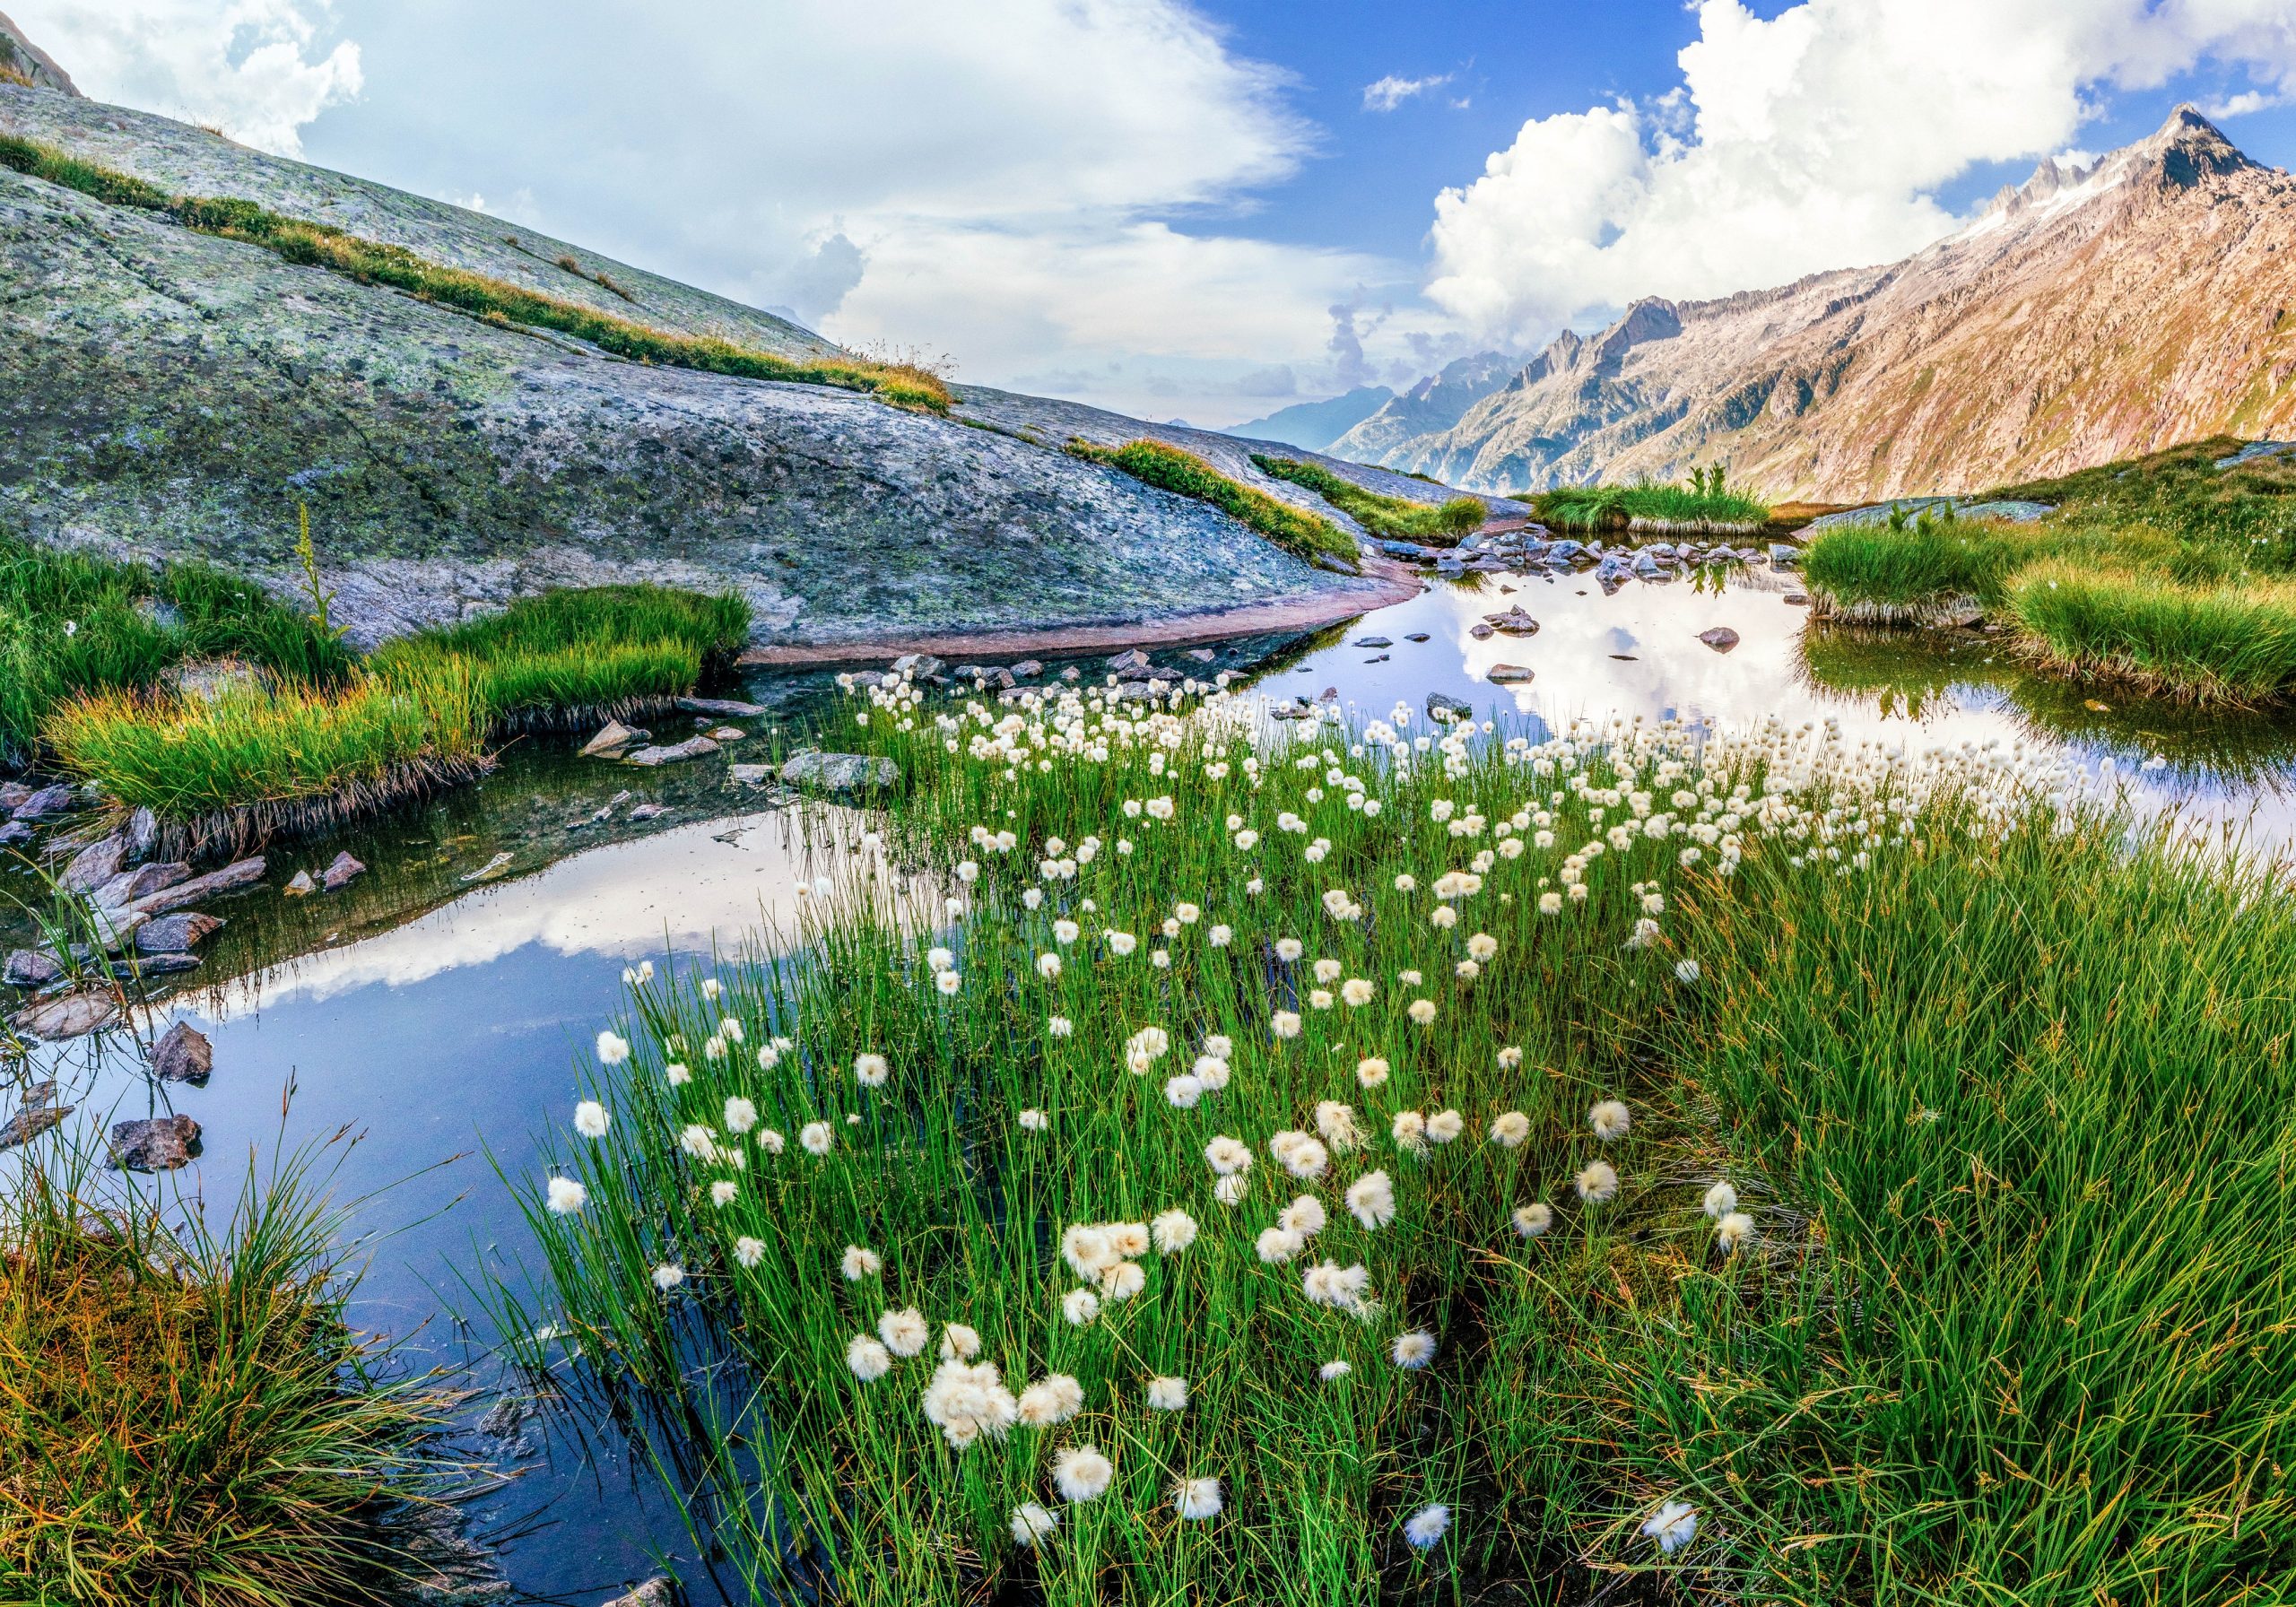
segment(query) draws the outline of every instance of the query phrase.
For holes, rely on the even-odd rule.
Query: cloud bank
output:
[[[1474,181],[1437,197],[1430,298],[1490,338],[1538,339],[1576,316],[1648,294],[1691,299],[1785,282],[1815,270],[1892,260],[1949,231],[1957,222],[1935,199],[1936,189],[1980,163],[2035,158],[2066,145],[2092,111],[2097,91],[2153,88],[2205,62],[2246,71],[2263,96],[2296,88],[2296,0],[1806,0],[1766,21],[1735,0],[1700,0],[1698,39],[1680,52],[1681,83],[1665,95],[1529,120]]]

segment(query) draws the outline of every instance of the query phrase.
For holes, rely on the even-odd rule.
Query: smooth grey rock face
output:
[[[793,755],[780,769],[780,780],[788,785],[832,793],[849,793],[890,787],[899,780],[899,766],[890,758],[808,751]]]
[[[100,905],[116,907],[136,905],[156,894],[189,882],[192,868],[184,862],[163,862],[144,864],[112,878],[92,890],[92,899]]]
[[[120,1019],[117,1000],[108,993],[79,992],[39,1001],[12,1017],[11,1025],[22,1034],[52,1042],[83,1037],[114,1024]]]
[[[337,890],[365,873],[368,867],[346,851],[339,853],[320,875],[321,885],[327,892]]]
[[[210,896],[250,886],[263,879],[267,862],[260,856],[231,864],[217,871],[186,881],[180,881],[135,900],[133,907],[144,915],[156,916],[197,902]]]
[[[116,833],[78,851],[57,878],[58,884],[68,891],[89,892],[117,874],[126,854],[126,845],[124,834]]]
[[[68,812],[74,804],[74,791],[71,786],[59,784],[41,788],[30,794],[13,809],[12,818],[17,821],[30,821],[48,819]]]
[[[1492,665],[1487,673],[1487,679],[1496,684],[1526,683],[1534,680],[1534,672],[1527,667],[1506,664]]]
[[[51,955],[36,950],[16,950],[8,953],[4,963],[0,961],[0,983],[21,987],[41,987],[63,976],[62,963]]]
[[[651,768],[693,760],[719,751],[719,744],[708,736],[698,735],[683,743],[670,746],[648,746],[625,755],[622,762],[639,767]]]
[[[1727,627],[1715,627],[1699,634],[1698,639],[1718,653],[1726,653],[1737,646],[1741,638],[1736,631]]]
[[[759,641],[803,644],[1173,620],[1238,604],[1371,599],[1383,588],[1304,564],[1222,514],[1063,452],[1066,439],[1170,438],[1274,496],[1331,517],[1322,499],[1252,467],[1248,443],[1035,398],[967,387],[953,419],[902,411],[860,394],[621,361],[558,334],[507,328],[5,170],[0,172],[0,242],[10,292],[0,303],[0,509],[39,540],[137,556],[202,556],[293,592],[287,554],[298,501],[309,502],[326,584],[357,644],[484,612],[546,586],[640,579],[742,593],[753,607]],[[179,193],[240,196],[666,330],[719,334],[795,355],[828,349],[819,337],[778,319],[460,209],[253,152],[163,117],[0,84],[0,123]],[[552,265],[570,250],[631,288],[634,304]],[[1338,469],[1377,488],[1439,499],[1441,488],[1348,465]]]

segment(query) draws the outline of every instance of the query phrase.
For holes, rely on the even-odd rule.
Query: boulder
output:
[[[35,834],[31,827],[26,824],[12,821],[0,821],[0,847],[13,847],[30,842]]]
[[[1535,635],[1540,628],[1538,621],[1518,604],[1505,612],[1485,615],[1483,621],[1498,631],[1514,635]]]
[[[1509,664],[1493,665],[1487,673],[1488,681],[1497,684],[1526,683],[1534,680],[1534,673],[1530,668]]]
[[[1134,648],[1109,657],[1106,662],[1107,667],[1121,676],[1141,673],[1149,669],[1151,662],[1147,655],[1139,649]]]
[[[891,667],[895,675],[907,675],[913,680],[924,680],[941,673],[945,666],[944,660],[929,654],[908,654],[896,658]]]
[[[83,1037],[116,1024],[119,1019],[118,1002],[110,993],[73,992],[37,1001],[11,1018],[11,1025],[21,1034],[52,1042]]]
[[[12,811],[12,819],[21,821],[48,819],[68,812],[74,806],[75,796],[74,789],[69,786],[58,784],[47,786],[30,794]]]
[[[0,782],[0,811],[13,812],[31,796],[34,789],[26,784],[15,781]]]
[[[714,741],[724,743],[746,740],[747,733],[742,729],[729,725],[720,725],[708,730],[702,734]]]
[[[1718,653],[1726,653],[1738,645],[1741,638],[1738,633],[1727,627],[1716,627],[1700,633],[1697,639]]]
[[[89,892],[119,873],[126,848],[124,833],[116,832],[78,851],[57,878],[59,887],[73,892]]]
[[[1469,628],[1469,635],[1476,639],[1487,639],[1495,634],[1494,627],[1483,622],[1478,622]]]
[[[1438,692],[1428,695],[1425,705],[1428,717],[1439,725],[1473,717],[1472,706],[1462,699]]]
[[[632,821],[642,821],[660,817],[670,812],[665,805],[651,802],[636,806],[631,810],[627,818]]]
[[[742,700],[682,697],[675,700],[675,708],[683,712],[726,717],[760,717],[770,712],[764,706]]]
[[[1010,666],[1011,673],[1017,679],[1024,680],[1032,679],[1042,674],[1045,665],[1039,661],[1031,658],[1022,660]]]
[[[654,768],[696,759],[719,751],[719,744],[708,736],[698,735],[683,743],[670,746],[648,746],[627,755],[622,762],[646,768]]]
[[[747,786],[763,786],[774,778],[778,772],[776,767],[769,764],[736,764],[728,766],[728,773],[734,781]]]
[[[95,906],[89,912],[89,924],[104,951],[117,952],[127,948],[137,932],[151,917],[131,908]]]
[[[184,862],[164,862],[143,864],[111,878],[91,892],[95,903],[109,907],[140,906],[153,895],[189,882],[192,868]]]
[[[148,916],[156,916],[197,902],[213,894],[239,890],[260,882],[266,872],[266,860],[260,856],[231,864],[217,871],[173,884],[131,901],[133,909]]]
[[[4,963],[0,963],[0,983],[21,987],[42,987],[64,976],[64,967],[56,957],[44,951],[32,950],[16,950],[8,953]]]
[[[644,741],[650,734],[644,729],[626,725],[618,720],[610,720],[580,750],[581,757],[611,756],[633,743]]]
[[[213,1050],[210,1039],[187,1023],[178,1021],[155,1042],[149,1056],[152,1072],[162,1081],[204,1081],[213,1072]]]
[[[365,873],[369,867],[344,850],[339,853],[321,874],[320,882],[326,891],[337,890]]]
[[[147,955],[138,954],[134,960],[135,970],[142,977],[156,977],[186,972],[196,969],[203,963],[198,956],[187,952],[170,952],[162,951]]]
[[[178,1114],[170,1116],[116,1122],[109,1134],[110,1163],[115,1168],[154,1172],[178,1169],[194,1157],[200,1134],[199,1124],[187,1115]]]
[[[900,776],[898,766],[891,759],[848,753],[828,753],[808,750],[792,755],[783,765],[778,775],[783,783],[824,792],[848,793],[878,790],[893,786]]]
[[[1360,647],[1370,648],[1384,648],[1393,646],[1391,638],[1379,636],[1368,636],[1357,639],[1354,645]]]
[[[1782,568],[1793,567],[1798,564],[1799,553],[1797,548],[1780,543],[1771,543],[1768,550],[1768,556],[1772,567]]]

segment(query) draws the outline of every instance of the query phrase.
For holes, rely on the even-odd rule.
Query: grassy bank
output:
[[[79,1178],[56,1180],[29,1168],[0,1209],[0,1592],[8,1601],[102,1607],[274,1607],[282,1603],[378,1603],[396,1600],[404,1555],[383,1521],[393,1504],[441,1494],[442,1468],[429,1442],[448,1403],[426,1383],[387,1379],[387,1361],[347,1329],[336,1221],[309,1203],[298,1171],[248,1190],[228,1230],[172,1229],[140,1205],[121,1209],[91,1199]]]
[[[746,641],[749,611],[743,599],[639,584],[572,589],[518,600],[499,613],[395,640],[361,662],[329,631],[216,571],[188,567],[161,572],[17,543],[4,551],[0,647],[27,671],[0,691],[0,703],[29,734],[16,748],[28,759],[35,751],[126,808],[152,808],[181,847],[249,847],[271,836],[317,830],[484,772],[489,739],[520,731],[580,728],[656,710],[727,667]],[[170,682],[170,668],[219,654],[233,654],[235,667],[213,686],[187,691]],[[156,596],[180,616],[157,624],[144,604]]]
[[[1458,1595],[1577,1603],[1605,1590],[1799,1603],[2274,1600],[2296,1586],[2296,1292],[2285,1275],[2296,909],[2274,873],[2189,856],[2000,753],[1885,762],[1821,729],[1709,737],[1646,722],[1581,723],[1544,744],[1387,725],[1294,734],[1271,751],[1225,714],[1133,717],[1080,693],[1012,711],[876,691],[831,743],[894,756],[909,779],[879,846],[854,840],[842,891],[756,958],[639,984],[530,1203],[557,1300],[506,1325],[564,1330],[526,1359],[706,1426],[693,1513],[769,1601],[794,1569],[863,1603],[975,1601],[1009,1586],[1055,1603],[1208,1598],[1323,1603]],[[921,859],[956,896],[889,913],[866,876]],[[690,1345],[700,1319],[747,1366],[697,1390]]]
[[[2196,704],[2247,706],[2283,702],[2296,693],[2296,522],[2288,514],[2296,470],[2283,457],[2217,467],[2240,443],[2219,439],[1987,495],[2052,502],[2057,511],[2038,523],[2017,525],[1895,513],[1883,524],[1831,529],[1807,546],[1805,570],[1822,609],[1845,618],[1886,623],[1927,623],[1970,601],[2013,629],[2021,652],[2060,673]]]
[[[1626,530],[1718,534],[1752,533],[1769,519],[1770,508],[1751,494],[1726,487],[1721,469],[1696,472],[1690,485],[1681,486],[1644,482],[1630,485],[1595,485],[1561,488],[1536,493],[1530,498],[1542,522],[1558,528],[1582,531]]]
[[[1480,528],[1488,515],[1483,501],[1474,497],[1457,497],[1437,505],[1371,492],[1315,464],[1255,454],[1252,461],[1264,473],[1311,489],[1375,536],[1450,545]]]
[[[945,413],[952,401],[945,381],[921,367],[843,358],[794,358],[721,339],[661,330],[493,277],[428,261],[403,247],[363,239],[331,226],[283,216],[241,198],[174,196],[135,176],[85,161],[61,149],[0,134],[0,164],[113,204],[164,213],[188,229],[264,247],[292,263],[327,268],[363,282],[387,285],[488,319],[565,334],[625,358],[744,378],[825,385],[873,394],[893,404]]]
[[[39,724],[58,704],[74,694],[150,687],[179,664],[229,656],[317,685],[338,683],[350,670],[353,656],[337,641],[253,585],[203,564],[179,563],[155,568],[46,548],[0,532],[0,766],[26,764],[36,750]]]
[[[1065,448],[1073,456],[1116,468],[1152,486],[1208,503],[1295,556],[1310,562],[1321,555],[1353,563],[1359,556],[1354,538],[1330,521],[1305,512],[1218,473],[1200,457],[1163,443],[1144,439],[1110,448],[1074,438]]]

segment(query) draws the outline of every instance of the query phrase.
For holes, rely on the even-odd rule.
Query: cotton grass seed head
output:
[[[847,1366],[856,1377],[864,1382],[872,1382],[883,1377],[892,1368],[892,1355],[876,1337],[865,1333],[856,1335],[849,1341],[846,1354]]]
[[[611,1066],[624,1064],[630,1057],[630,1045],[627,1040],[610,1030],[601,1030],[597,1035],[596,1042],[596,1057],[604,1064]]]
[[[1404,1523],[1403,1532],[1407,1542],[1416,1550],[1425,1551],[1438,1543],[1448,1531],[1450,1522],[1449,1509],[1440,1503],[1430,1503],[1414,1511]]]
[[[1391,1356],[1396,1367],[1408,1370],[1416,1370],[1425,1368],[1434,1359],[1437,1352],[1437,1341],[1432,1333],[1424,1330],[1412,1330],[1397,1335],[1391,1347]]]
[[[1172,1506],[1178,1516],[1184,1521],[1205,1521],[1218,1516],[1223,1506],[1220,1481],[1214,1477],[1177,1479],[1172,1485]]]
[[[1361,1177],[1346,1190],[1345,1201],[1350,1212],[1362,1226],[1368,1229],[1379,1229],[1394,1221],[1396,1208],[1392,1182],[1386,1171],[1378,1169]]]
[[[1083,1395],[1081,1385],[1074,1377],[1052,1373],[1024,1389],[1018,1397],[1018,1421],[1032,1427],[1054,1426],[1075,1416],[1083,1408]]]
[[[1253,1162],[1252,1150],[1239,1140],[1225,1135],[1214,1136],[1205,1150],[1206,1161],[1215,1174],[1224,1177],[1239,1174],[1248,1170]]]
[[[1279,1215],[1277,1225],[1303,1238],[1309,1238],[1322,1231],[1326,1223],[1326,1212],[1320,1200],[1311,1194],[1298,1195]]]
[[[1426,1136],[1435,1143],[1447,1144],[1457,1141],[1464,1134],[1465,1123],[1462,1114],[1455,1109],[1445,1109],[1429,1117],[1426,1123]]]
[[[1316,1109],[1316,1122],[1318,1130],[1331,1151],[1339,1153],[1350,1152],[1363,1146],[1366,1135],[1357,1122],[1352,1107],[1343,1103],[1326,1100],[1319,1103]]]
[[[1390,1075],[1390,1064],[1384,1056],[1368,1056],[1360,1060],[1356,1068],[1356,1075],[1360,1085],[1366,1090],[1375,1089],[1387,1082]]]
[[[799,1143],[808,1153],[817,1157],[827,1156],[835,1142],[833,1130],[828,1122],[815,1121],[807,1124],[800,1129]]]
[[[1091,1289],[1077,1289],[1069,1292],[1063,1299],[1063,1316],[1072,1325],[1080,1327],[1088,1326],[1097,1320],[1100,1310],[1100,1297]]]
[[[574,1116],[574,1128],[579,1135],[592,1139],[601,1139],[605,1135],[608,1126],[608,1115],[602,1104],[595,1100],[583,1100],[577,1103]]]
[[[889,1077],[889,1064],[885,1056],[874,1053],[861,1053],[855,1057],[853,1068],[857,1082],[862,1086],[874,1089],[883,1085]]]
[[[587,1194],[586,1186],[577,1179],[554,1175],[548,1179],[546,1186],[546,1202],[548,1209],[555,1214],[570,1215],[580,1211],[587,1203]]]
[[[1755,1224],[1751,1215],[1742,1212],[1731,1212],[1723,1216],[1718,1223],[1717,1244],[1725,1254],[1734,1252],[1752,1242],[1755,1236]]]
[[[1687,1502],[1668,1501],[1640,1526],[1640,1533],[1656,1540],[1663,1554],[1671,1555],[1689,1545],[1694,1537],[1698,1521],[1693,1509]]]
[[[1336,1382],[1347,1377],[1352,1370],[1350,1363],[1343,1359],[1334,1359],[1322,1364],[1318,1370],[1319,1378],[1327,1383]]]
[[[1089,1445],[1066,1448],[1057,1454],[1052,1465],[1054,1481],[1060,1494],[1070,1502],[1079,1503],[1096,1498],[1109,1490],[1113,1479],[1113,1464],[1097,1447]]]
[[[682,1266],[674,1263],[664,1263],[657,1265],[652,1271],[652,1280],[657,1288],[665,1292],[674,1290],[685,1281],[686,1273]]]
[[[758,1121],[758,1111],[753,1102],[746,1098],[734,1095],[725,1101],[722,1113],[725,1125],[728,1132],[738,1134],[745,1134],[754,1128]]]
[[[881,1315],[877,1325],[879,1336],[892,1353],[902,1358],[921,1354],[929,1338],[929,1326],[918,1310],[911,1307],[887,1311]]]
[[[1144,1272],[1138,1263],[1124,1260],[1106,1269],[1100,1276],[1100,1292],[1104,1300],[1112,1304],[1132,1299],[1143,1290],[1145,1280]]]
[[[1060,1521],[1058,1515],[1034,1502],[1026,1502],[1013,1507],[1010,1517],[1010,1532],[1016,1543],[1024,1547],[1035,1547],[1052,1537]]]
[[[1239,1204],[1249,1195],[1249,1181],[1246,1175],[1239,1173],[1219,1177],[1214,1184],[1213,1192],[1215,1200],[1224,1207],[1232,1208]]]
[[[1581,1199],[1589,1203],[1605,1203],[1614,1198],[1619,1191],[1620,1180],[1614,1168],[1606,1162],[1598,1160],[1590,1163],[1574,1177],[1574,1187]]]
[[[754,1237],[744,1236],[735,1238],[735,1254],[737,1263],[744,1268],[755,1268],[762,1259],[766,1247],[764,1241]]]
[[[1167,1255],[1176,1255],[1183,1252],[1195,1243],[1199,1230],[1197,1221],[1186,1211],[1175,1208],[1158,1214],[1150,1224],[1152,1241],[1157,1252]]]
[[[1530,1127],[1528,1118],[1522,1111],[1509,1110],[1493,1118],[1490,1130],[1491,1140],[1502,1147],[1509,1149],[1520,1147],[1527,1139]]]
[[[1726,1180],[1718,1180],[1707,1190],[1702,1198],[1702,1208],[1708,1216],[1718,1220],[1735,1211],[1738,1204],[1738,1195],[1734,1186]]]
[[[1550,1206],[1542,1202],[1521,1206],[1513,1213],[1512,1220],[1516,1231],[1526,1239],[1535,1238],[1544,1235],[1552,1227],[1553,1214]]]
[[[1599,1141],[1608,1143],[1625,1135],[1631,1126],[1631,1114],[1624,1103],[1617,1100],[1606,1100],[1596,1103],[1588,1111],[1589,1125]]]
[[[1300,1234],[1281,1226],[1273,1226],[1260,1232],[1256,1242],[1256,1248],[1259,1260],[1265,1264],[1280,1264],[1290,1262],[1304,1248],[1305,1241]]]
[[[882,1259],[873,1250],[849,1243],[844,1249],[840,1261],[840,1271],[848,1282],[856,1282],[878,1275],[882,1269]]]
[[[1148,1382],[1145,1393],[1147,1404],[1152,1409],[1168,1412],[1178,1412],[1185,1410],[1187,1400],[1187,1386],[1184,1377],[1165,1376],[1152,1377]]]
[[[1422,997],[1410,1002],[1406,1012],[1411,1021],[1419,1025],[1425,1026],[1432,1023],[1437,1014],[1437,1006],[1432,1000]]]
[[[943,1359],[970,1361],[978,1357],[982,1346],[981,1336],[976,1329],[963,1324],[951,1323],[944,1325],[940,1353]]]

